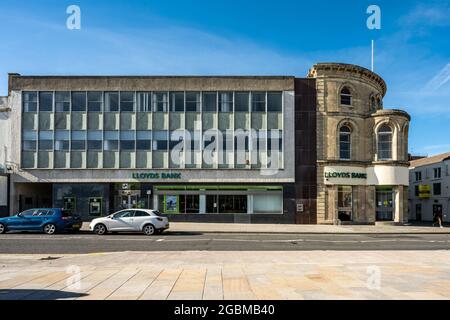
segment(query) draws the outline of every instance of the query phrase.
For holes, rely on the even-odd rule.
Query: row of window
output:
[[[248,133],[241,133],[230,131],[221,131],[221,138],[212,131],[204,131],[202,140],[201,132],[178,131],[176,135],[166,130],[160,131],[94,131],[70,131],[66,130],[46,131],[40,131],[39,134],[34,130],[24,130],[23,135],[23,139],[22,150],[29,151],[43,150],[50,151],[54,150],[59,151],[78,150],[101,150],[114,151],[123,150],[127,151],[140,150],[173,150],[182,140],[186,142],[185,147],[191,150],[199,150],[207,147],[215,141],[219,144],[222,143],[222,150],[282,150],[282,130],[277,130],[267,131],[263,130],[256,132],[255,136],[251,137]]]
[[[442,172],[441,168],[434,168],[433,171],[433,175],[434,179],[440,179],[442,176]],[[422,172],[420,171],[416,171],[415,174],[415,181],[422,181]]]
[[[340,94],[340,104],[343,105],[348,106],[352,106],[353,104],[353,95],[350,88],[346,86],[341,89]],[[382,99],[379,97],[372,96],[370,99],[370,106],[372,110],[376,110],[377,109],[382,108]]]
[[[391,128],[387,125],[383,125],[378,131],[377,135],[378,140],[377,147],[378,160],[393,160],[392,151],[393,133]],[[340,127],[339,134],[339,150],[340,160],[351,160],[351,150],[352,140],[351,142],[352,131],[350,127],[346,125]]]
[[[83,112],[87,111],[94,112],[136,112],[186,112],[250,112],[282,112],[282,92],[189,92],[144,92],[122,91],[109,92],[95,91],[58,91],[54,92],[50,91],[32,92],[23,92],[23,112]]]

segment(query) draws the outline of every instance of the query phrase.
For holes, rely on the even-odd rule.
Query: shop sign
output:
[[[367,179],[367,175],[366,173],[352,172],[325,172],[325,177],[326,179],[333,178],[352,179]]]
[[[431,187],[428,185],[419,185],[419,198],[422,199],[427,199],[431,198]]]
[[[158,173],[152,172],[154,173],[133,173],[132,176],[133,179],[145,180],[148,179],[161,179],[174,180],[181,179],[181,173]]]

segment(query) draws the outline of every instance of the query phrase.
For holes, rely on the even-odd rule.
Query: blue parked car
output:
[[[82,222],[80,217],[72,215],[70,211],[58,208],[42,208],[38,209],[30,209],[13,216],[2,218],[0,218],[0,235],[8,231],[41,231],[47,234],[51,235],[57,232],[68,231],[79,231],[82,225]]]

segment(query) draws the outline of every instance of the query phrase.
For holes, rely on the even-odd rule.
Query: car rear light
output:
[[[72,217],[64,217],[63,215],[62,220],[68,220]]]
[[[158,217],[157,220],[159,221],[163,221],[164,219],[160,217]]]

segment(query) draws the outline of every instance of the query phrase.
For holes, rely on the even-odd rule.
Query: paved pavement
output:
[[[296,234],[298,233],[313,234],[358,233],[436,233],[446,233],[450,234],[450,225],[445,228],[432,227],[430,223],[426,224],[397,226],[381,224],[376,226],[372,225],[343,225],[339,226],[335,225],[304,225],[282,224],[249,224],[219,223],[196,223],[170,222],[170,231],[175,232],[210,233],[278,233],[276,234],[289,233]],[[89,231],[89,223],[83,223],[82,230]]]
[[[437,300],[450,298],[450,251],[366,251],[348,252],[344,251],[282,252],[211,252],[188,251],[184,252],[133,252],[76,255],[0,255],[0,299],[202,299],[239,299],[408,299],[426,299]]]
[[[70,254],[133,251],[181,251],[200,250],[209,251],[295,251],[328,250],[352,251],[357,250],[441,250],[450,250],[450,234],[393,234],[389,233],[379,234],[368,233],[364,234],[296,234],[212,233],[178,232],[171,231],[164,234],[150,237],[139,234],[123,234],[99,236],[91,233],[47,235],[36,233],[12,233],[0,236],[0,253],[45,254]]]

